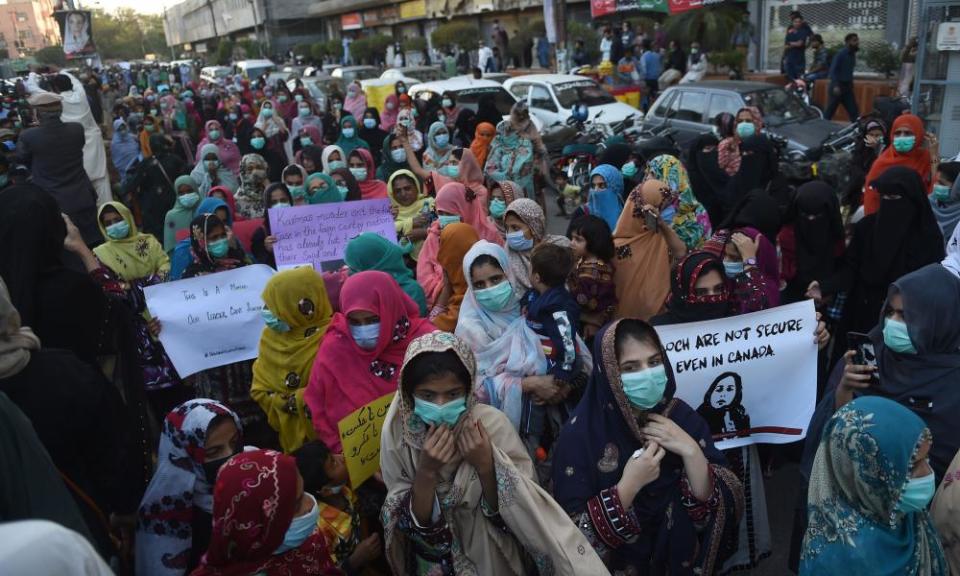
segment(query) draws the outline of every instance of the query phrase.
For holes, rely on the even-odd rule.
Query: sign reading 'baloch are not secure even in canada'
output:
[[[386,416],[395,393],[390,393],[379,398],[353,412],[339,421],[338,426],[344,457],[352,487],[357,488],[380,469],[380,435]]]

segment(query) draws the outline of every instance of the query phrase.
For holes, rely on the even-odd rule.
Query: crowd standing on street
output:
[[[522,101],[506,115],[470,109],[449,92],[436,104],[412,99],[401,81],[380,106],[355,82],[327,94],[323,107],[305,85],[232,75],[212,83],[188,67],[32,73],[0,118],[0,141],[11,142],[0,169],[0,572],[49,574],[226,575],[425,574],[725,574],[759,567],[775,547],[790,548],[798,574],[909,574],[938,576],[959,570],[960,393],[960,162],[940,159],[921,118],[906,112],[888,125],[875,113],[858,119],[849,188],[838,190],[817,179],[796,187],[786,181],[758,106],[723,115],[682,157],[664,153],[643,162],[624,141],[610,140],[584,191],[553,171],[541,135]],[[808,330],[819,351],[816,409],[805,440],[787,446],[717,449],[707,415],[680,400],[670,354],[654,328],[748,314],[813,299],[819,321]],[[349,240],[342,268],[283,268],[265,284],[258,357],[181,376],[160,341],[164,328],[146,304],[148,287],[261,265],[277,268],[277,243],[268,210],[365,200],[389,202],[397,242],[368,232]],[[703,79],[709,58],[697,42],[681,47],[658,26],[647,33],[627,25],[604,29],[599,49],[626,79],[645,86],[648,105],[667,84]],[[784,68],[791,80],[811,73],[830,80],[829,117],[840,103],[857,119],[852,83],[859,38],[851,33],[832,61],[805,62],[806,45],[823,43],[797,12],[785,37]],[[352,486],[338,423],[387,394],[395,394],[383,419],[378,473]],[[799,463],[801,491],[792,542],[773,541],[763,477],[790,460]],[[478,51],[482,71],[496,71],[508,52],[508,34],[498,23]],[[567,197],[572,217],[565,236],[552,234],[545,196]],[[877,360],[869,365],[853,350],[852,333],[867,339]],[[746,24],[736,32],[736,48],[749,47],[754,33]]]

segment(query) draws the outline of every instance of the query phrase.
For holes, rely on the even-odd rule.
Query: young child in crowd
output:
[[[331,453],[328,447],[320,441],[313,441],[305,444],[293,453],[304,484],[304,491],[312,494],[316,498],[319,510],[318,527],[325,537],[334,562],[348,575],[364,573],[364,568],[382,555],[382,549],[379,534],[375,533],[361,540],[361,520],[357,504],[357,498],[350,486],[348,472],[343,456]]]
[[[568,279],[569,291],[580,308],[581,334],[588,344],[592,343],[593,337],[599,329],[613,318],[617,305],[616,288],[614,282],[614,246],[609,226],[602,218],[590,215],[576,219],[571,226],[570,237],[573,254],[577,259],[576,267]]]
[[[581,193],[581,187],[570,184],[567,173],[562,170],[557,170],[554,177],[556,187],[559,192],[557,201],[560,209],[560,215],[566,216],[571,213],[584,202]]]

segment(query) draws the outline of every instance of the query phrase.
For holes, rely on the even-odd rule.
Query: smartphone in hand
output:
[[[873,342],[870,337],[866,334],[855,332],[848,332],[847,337],[848,349],[853,350],[855,353],[853,360],[853,364],[873,367],[875,370],[878,366],[877,357]],[[871,375],[871,386],[875,386],[879,383],[876,370]]]
[[[650,211],[644,210],[644,220],[646,228],[651,231],[655,232],[659,231],[658,223],[658,219],[656,215]]]

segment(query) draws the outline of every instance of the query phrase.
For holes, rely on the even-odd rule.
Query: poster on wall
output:
[[[668,8],[667,0],[591,0],[591,14],[592,18],[597,18],[616,13],[628,11],[667,12]]]
[[[54,13],[60,27],[61,38],[63,39],[63,49],[67,59],[75,59],[93,56],[97,52],[92,33],[92,26],[91,11],[61,11]]]
[[[936,43],[937,50],[942,51],[956,51],[960,50],[960,22],[944,22],[939,24],[937,32]]]

